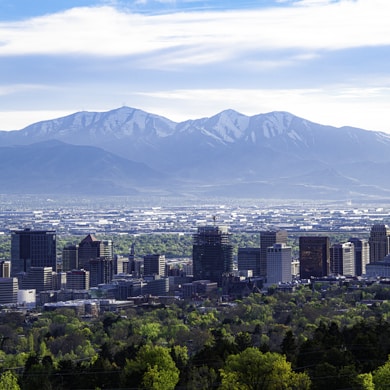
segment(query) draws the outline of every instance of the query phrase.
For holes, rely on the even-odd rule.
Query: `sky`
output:
[[[229,108],[246,115],[254,115],[276,111],[285,111],[314,122],[338,127],[351,126],[390,133],[390,0],[268,0],[249,1],[153,0],[78,0],[0,0],[0,130],[18,130],[32,123],[64,116],[80,111],[107,111],[124,106],[133,107],[177,121],[209,117]]]

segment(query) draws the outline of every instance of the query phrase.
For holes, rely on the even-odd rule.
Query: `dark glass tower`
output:
[[[329,237],[309,236],[299,238],[299,249],[300,271],[300,279],[309,279],[312,277],[321,277],[329,275],[330,265],[330,242]]]
[[[238,270],[243,271],[252,270],[254,276],[259,276],[260,254],[260,248],[238,248],[238,253],[237,257],[238,265]]]
[[[165,277],[166,276],[166,272],[165,268],[166,266],[166,262],[165,255],[157,254],[150,254],[145,256],[144,257],[144,276],[148,276],[157,275]]]
[[[62,271],[65,272],[78,269],[78,245],[68,244],[66,245],[65,245],[62,251]]]
[[[52,267],[53,271],[57,271],[56,250],[56,231],[37,231],[29,229],[25,229],[23,230],[16,230],[11,232],[11,272],[12,276],[29,271],[31,267]]]
[[[227,227],[209,226],[199,227],[197,233],[193,237],[193,268],[194,280],[209,280],[213,282],[217,282],[220,287],[222,283],[222,274],[232,272],[233,268],[233,247],[229,241],[229,235]]]

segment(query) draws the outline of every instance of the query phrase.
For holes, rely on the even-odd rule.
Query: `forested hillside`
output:
[[[82,319],[69,309],[27,316],[17,313],[2,313],[0,317],[0,366],[2,373],[11,372],[22,389],[96,389],[101,388],[156,389],[375,389],[384,389],[390,381],[390,362],[388,358],[390,351],[390,287],[375,284],[369,287],[316,285],[315,289],[303,286],[294,293],[271,291],[269,295],[253,294],[238,301],[222,304],[215,300],[192,303],[180,301],[170,306],[140,306],[114,313],[108,312],[94,318]],[[8,373],[2,380],[11,380]]]

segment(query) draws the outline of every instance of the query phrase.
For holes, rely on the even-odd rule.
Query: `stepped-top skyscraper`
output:
[[[52,230],[38,230],[25,229],[23,230],[16,230],[11,232],[11,274],[15,276],[21,273],[28,272],[31,267],[52,267],[53,271],[57,271],[56,252],[56,232]]]
[[[197,232],[193,237],[193,266],[194,280],[209,280],[213,282],[217,282],[220,286],[222,283],[222,274],[233,272],[233,247],[230,243],[228,229],[226,226],[205,226],[203,227],[199,227]]]
[[[383,261],[384,259],[389,253],[390,232],[388,226],[381,224],[374,224],[371,229],[369,238],[370,262],[374,262]]]
[[[114,258],[112,240],[98,240],[93,234],[89,234],[79,243],[78,248],[78,269],[89,269],[89,265],[90,261],[94,261],[99,258],[103,258],[107,260],[113,261]]]

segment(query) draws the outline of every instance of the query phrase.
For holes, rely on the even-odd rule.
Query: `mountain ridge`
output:
[[[283,111],[278,111],[250,116],[228,109],[209,117],[176,122],[164,117],[129,107],[122,107],[105,112],[80,112],[52,120],[35,123],[20,130],[9,132],[0,131],[0,146],[23,146],[53,140],[76,146],[88,146],[98,148],[100,154],[106,153],[136,163],[142,163],[145,168],[143,178],[146,184],[155,171],[165,180],[159,181],[162,189],[175,192],[218,193],[229,187],[233,193],[243,196],[260,196],[260,192],[270,193],[270,189],[277,188],[270,196],[288,196],[305,197],[305,192],[311,196],[317,191],[318,196],[358,196],[387,196],[390,189],[390,178],[379,172],[390,164],[390,134],[346,126],[338,128],[315,123]],[[107,172],[119,165],[123,171],[119,176],[126,177],[126,163],[106,157],[107,169],[100,165],[100,169]],[[143,187],[142,180],[136,183],[139,188]],[[261,188],[248,191],[243,188]],[[55,160],[60,168],[62,162]],[[7,170],[6,164],[3,160],[3,168]],[[99,160],[96,153],[93,158]],[[124,189],[129,187],[121,183]],[[69,153],[75,152],[68,148]]]

